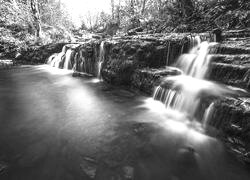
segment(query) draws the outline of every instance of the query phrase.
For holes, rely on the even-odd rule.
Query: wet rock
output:
[[[215,109],[212,116],[211,120],[208,124],[214,127],[215,127],[221,131],[224,135],[226,140],[224,140],[233,153],[242,160],[245,161],[246,159],[244,155],[245,153],[250,151],[249,146],[246,145],[250,143],[249,135],[250,129],[250,98],[241,98],[237,99],[231,98],[225,98],[227,99],[217,100],[215,103]]]
[[[96,175],[97,168],[98,166],[97,161],[96,161],[93,159],[88,157],[84,157],[80,165],[80,167],[84,172],[87,175],[92,179],[94,179]]]
[[[181,71],[175,68],[167,67],[166,68],[162,68],[158,69],[150,68],[138,69],[133,73],[132,78],[132,85],[133,87],[142,91],[146,93],[151,95],[153,92],[155,87],[159,85],[161,81],[161,78],[169,76],[177,75],[181,74]]]
[[[218,28],[214,29],[212,32],[214,35],[214,42],[221,42],[222,40],[222,30]]]
[[[245,163],[250,164],[250,152],[247,152],[244,156],[243,160],[244,160]]]
[[[177,155],[177,160],[178,165],[182,166],[195,164],[196,162],[196,154],[195,150],[191,147],[184,147],[186,148],[182,148],[178,150]]]
[[[0,160],[0,178],[2,174],[5,174],[9,167],[9,165],[5,162]]]
[[[130,166],[126,166],[122,168],[123,170],[123,174],[124,172],[123,177],[124,175],[124,180],[134,180],[134,168]]]
[[[219,44],[212,46],[210,49],[209,53],[212,54],[250,54],[250,48],[248,47],[246,47],[242,46],[244,47],[235,46],[235,44],[229,45],[231,44]]]
[[[248,89],[250,88],[250,75],[249,66],[239,65],[230,64],[222,63],[212,63],[208,77],[209,79],[220,82],[225,84],[243,88]]]
[[[231,55],[223,54],[215,54],[208,56],[211,58],[211,62],[214,63],[220,63],[236,65],[243,65],[247,67],[250,67],[250,54]]]
[[[239,38],[250,37],[250,30],[248,29],[243,29],[239,30],[234,30],[224,31],[222,34],[224,38],[233,38],[231,37],[235,38]]]
[[[58,43],[54,44],[50,44],[38,47],[31,47],[26,50],[27,51],[21,52],[22,56],[19,57],[20,60],[32,63],[37,63],[37,64],[41,63],[45,63],[49,56],[53,55],[52,54],[61,52],[62,49],[64,45],[68,44],[66,43]]]

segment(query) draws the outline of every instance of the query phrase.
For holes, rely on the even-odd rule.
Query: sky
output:
[[[99,12],[103,11],[109,13],[111,10],[110,4],[110,0],[61,0],[66,6],[73,19],[73,21],[77,24],[78,24],[82,21],[80,21],[80,17],[86,18],[86,16],[90,13],[93,15],[98,13]]]

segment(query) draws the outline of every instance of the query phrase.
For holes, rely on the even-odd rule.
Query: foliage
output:
[[[37,1],[39,6],[39,14],[41,18],[41,24],[42,34],[38,39],[36,36],[36,29],[33,15],[31,9],[30,0],[0,0],[0,39],[0,56],[10,56],[14,57],[17,52],[20,52],[28,48],[28,46],[38,44],[46,44],[54,42],[69,41],[73,38],[70,32],[73,27],[73,24],[63,5],[61,7],[56,0],[43,0]]]
[[[149,32],[200,32],[211,30],[215,28],[220,28],[225,30],[239,28],[245,28],[249,27],[250,20],[250,4],[249,0],[111,0],[111,4],[112,14],[108,16],[107,14],[99,14],[100,18],[97,18],[92,25],[91,30],[95,30],[102,26],[102,27],[111,22],[115,22],[119,24],[120,28],[123,32],[140,27]],[[101,18],[105,16],[109,18]]]

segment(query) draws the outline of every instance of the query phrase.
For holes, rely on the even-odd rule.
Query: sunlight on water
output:
[[[72,89],[68,91],[67,92],[67,96],[70,100],[70,102],[69,106],[71,106],[75,108],[75,107],[79,109],[79,108],[82,109],[87,110],[91,110],[93,106],[93,99],[87,91],[81,88],[74,88],[76,89]]]
[[[169,130],[175,133],[184,134],[189,141],[199,143],[204,142],[210,139],[212,138],[208,136],[204,134],[203,133],[203,132],[199,125],[200,124],[191,123],[187,121],[185,122],[181,122],[173,120],[168,120],[164,123],[164,127]]]
[[[158,101],[156,101],[152,98],[149,98],[145,100],[143,106],[141,107],[145,107],[153,111],[158,113],[162,113],[164,114],[166,113],[165,109],[166,111],[165,105]]]
[[[99,79],[95,78],[93,80],[92,78],[90,82],[94,83],[98,83],[103,82]]]
[[[38,69],[45,70],[50,73],[56,75],[63,75],[72,74],[73,72],[73,70],[61,69],[55,68],[57,67],[52,67],[48,65],[42,65],[37,67]]]

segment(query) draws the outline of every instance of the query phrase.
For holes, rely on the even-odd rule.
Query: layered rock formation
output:
[[[201,41],[206,40],[212,40],[211,36],[207,33],[202,35],[178,34],[167,34],[163,35],[159,34],[151,35],[129,36],[110,39],[91,40],[87,42],[68,45],[64,46],[63,51],[50,57],[49,62],[54,67],[74,69],[74,75],[84,73],[93,75],[109,83],[117,85],[124,85],[138,89],[148,94],[152,94],[155,87],[160,84],[162,77],[177,75],[181,73],[178,69],[167,67],[175,64],[180,54],[185,53],[191,48]],[[248,33],[241,34],[239,31],[236,39],[232,39],[234,32],[224,33],[224,41],[220,44],[213,45],[210,51],[210,55],[211,61],[209,74],[206,78],[223,84],[245,89],[250,91],[250,49],[247,45],[247,40]],[[241,159],[248,161],[250,146],[249,136],[250,132],[250,97],[235,98],[221,98],[214,101],[212,117],[208,124],[222,131],[227,142],[228,142],[233,151],[239,152]],[[212,99],[208,99],[203,103],[207,105],[211,103]]]

